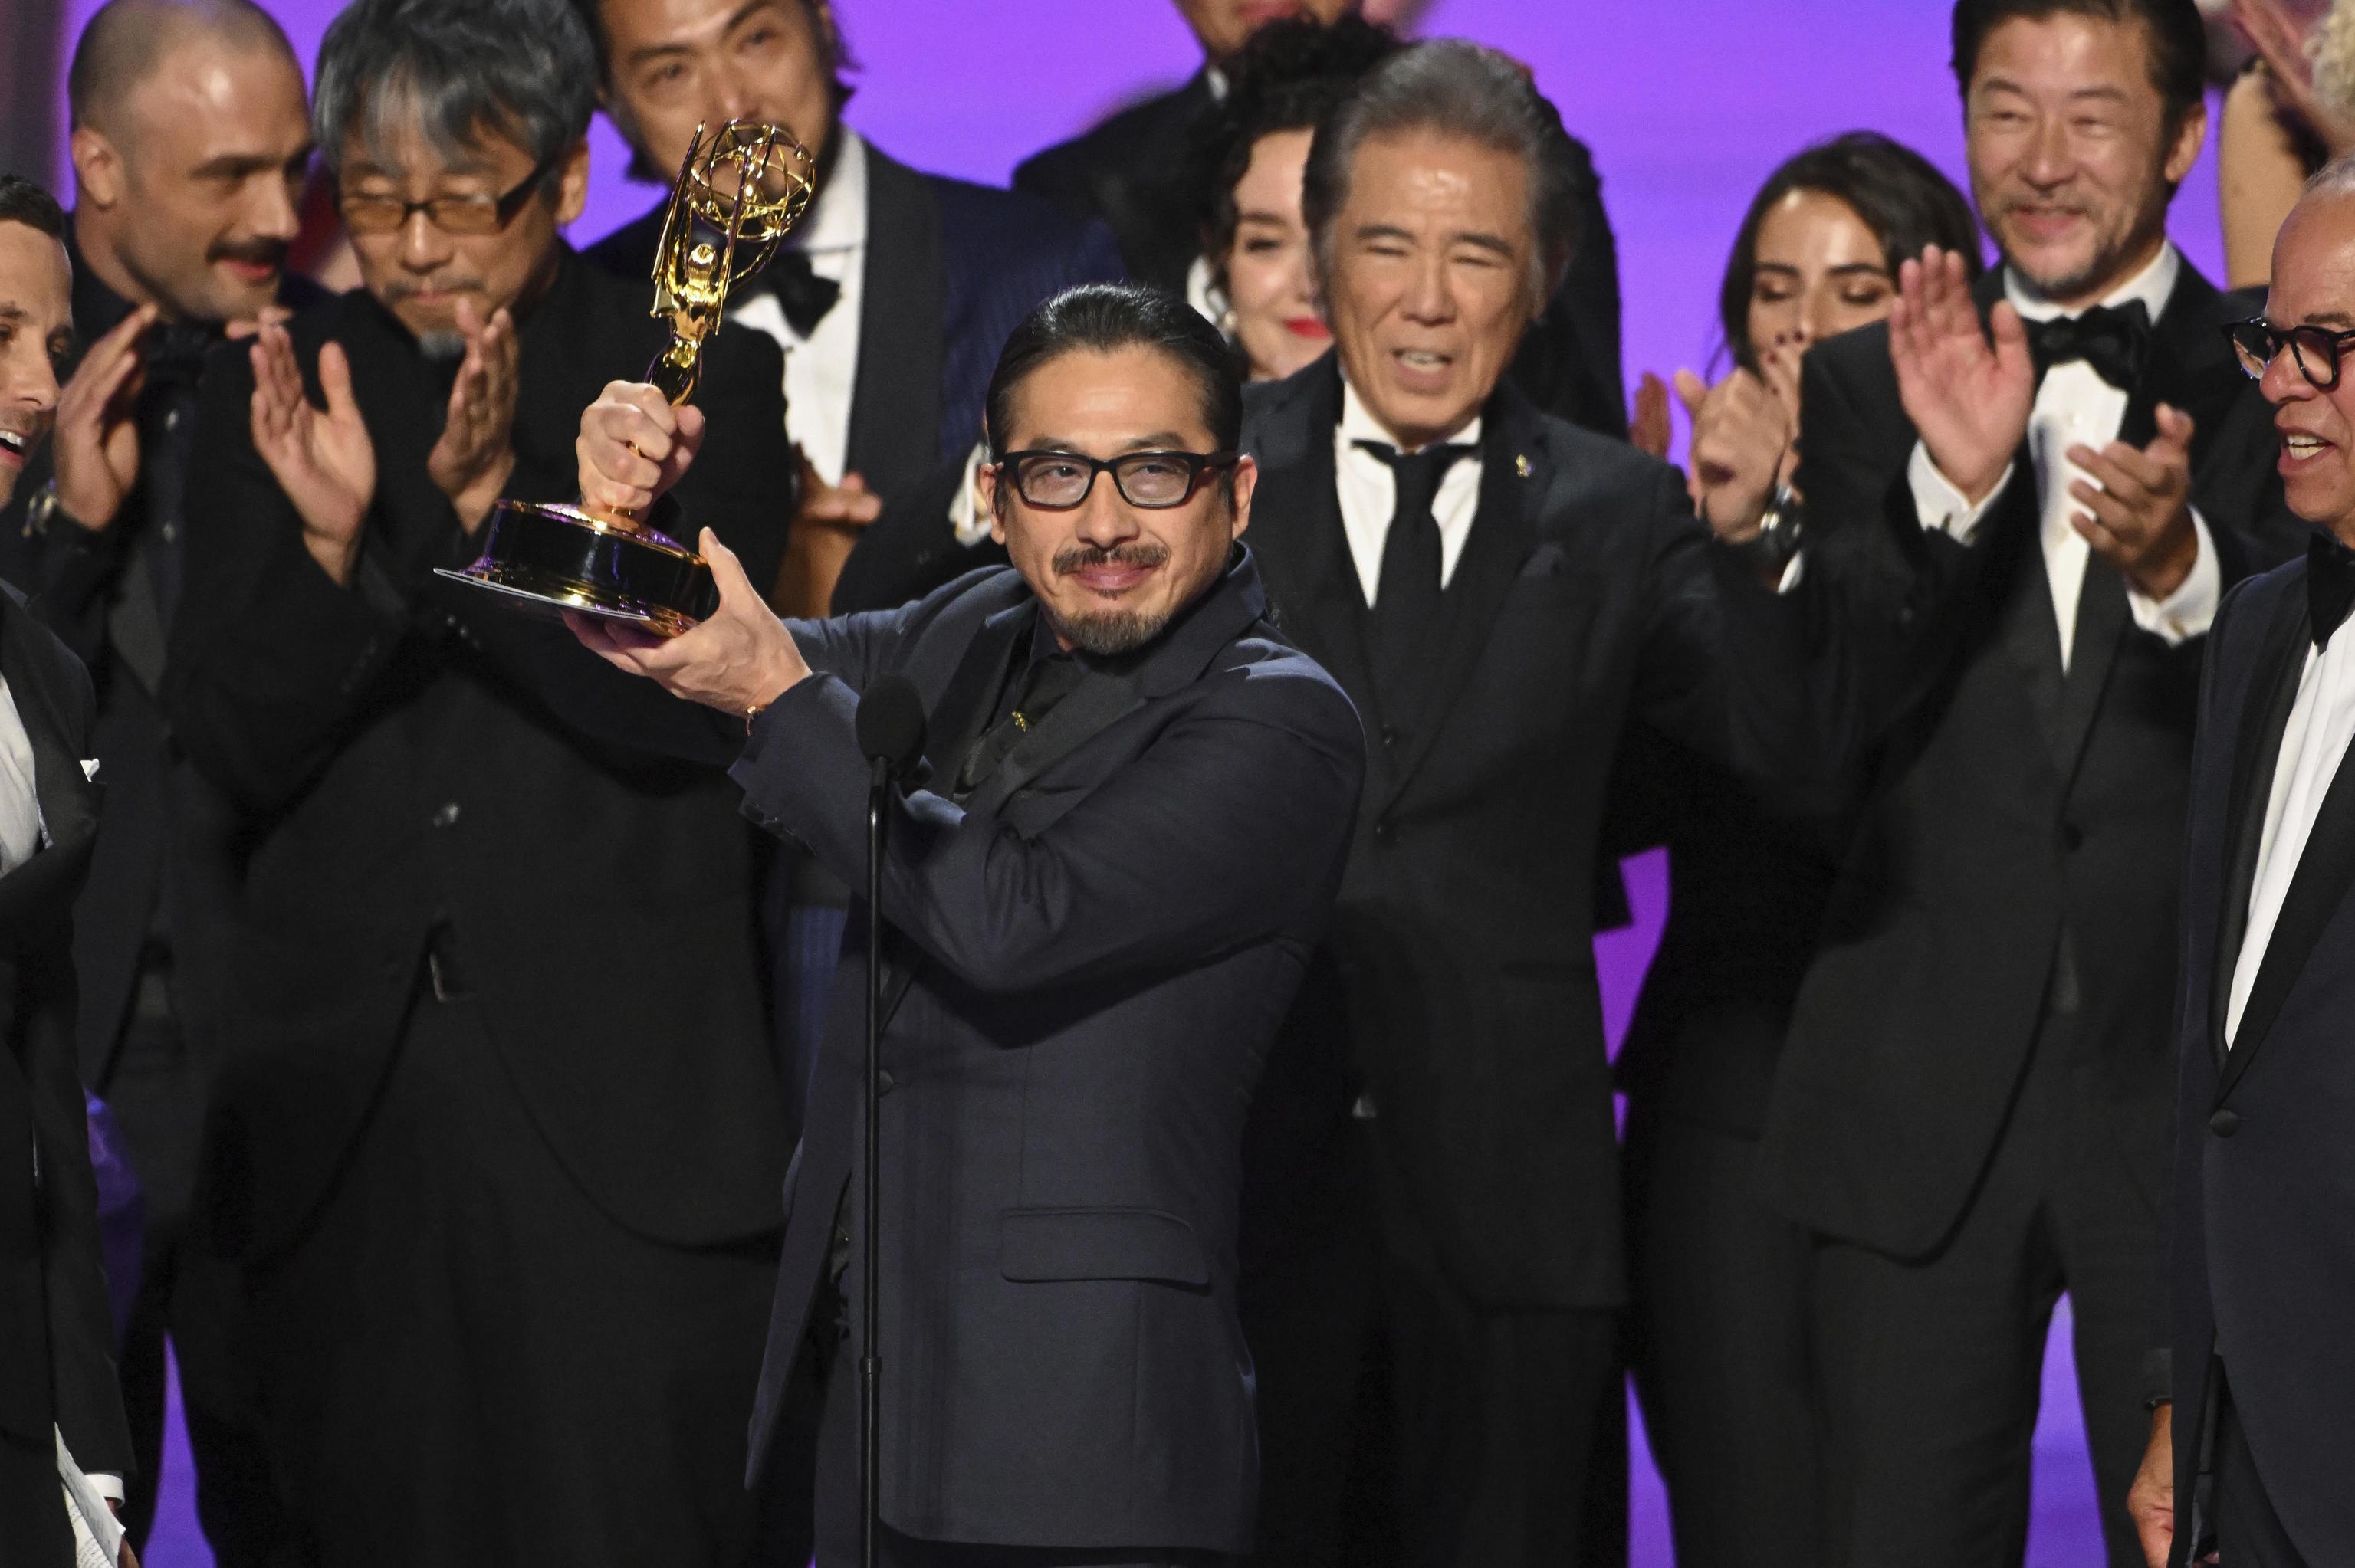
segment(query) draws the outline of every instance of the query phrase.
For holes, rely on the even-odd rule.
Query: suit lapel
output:
[[[66,715],[59,709],[56,665],[34,641],[28,611],[12,599],[0,607],[0,670],[34,751],[37,793],[47,842],[30,859],[0,879],[0,933],[15,945],[38,935],[34,926],[60,918],[73,880],[86,863],[97,826],[97,789],[82,770]]]
[[[2056,766],[2066,791],[2099,709],[2102,694],[2131,620],[2125,577],[2096,556],[2089,559],[2081,588],[2070,662],[2061,680],[2051,728]]]
[[[895,162],[870,143],[866,147],[868,204],[867,238],[863,252],[858,344],[845,467],[866,477],[871,488],[888,495],[932,469],[940,455],[946,277],[939,205],[924,176]],[[948,433],[960,443],[979,437],[978,430]]]
[[[2264,823],[2281,747],[2311,641],[2301,577],[2299,590],[2286,597],[2269,629],[2251,686],[2244,699],[2228,798],[2226,826],[2228,839],[2216,948],[2211,965],[2209,1031],[2211,1047],[2221,1070],[2227,1061],[2224,1032],[2233,979],[2244,937]],[[2249,1018],[2244,1014],[2243,1033],[2247,1035]]]
[[[1262,565],[1279,627],[1337,680],[1361,714],[1370,718],[1378,713],[1364,640],[1366,603],[1341,519],[1334,471],[1333,432],[1339,417],[1340,382],[1329,354],[1308,375],[1284,422],[1286,443],[1297,439],[1298,449],[1259,453],[1263,464],[1246,542]]]
[[[1429,754],[1462,689],[1470,679],[1496,628],[1503,600],[1536,544],[1535,511],[1552,477],[1552,459],[1533,413],[1507,383],[1500,383],[1485,413],[1479,497],[1469,536],[1443,597],[1437,634],[1423,656],[1424,678],[1413,691],[1412,711],[1400,715],[1409,747],[1391,782],[1390,798],[1394,800]]]

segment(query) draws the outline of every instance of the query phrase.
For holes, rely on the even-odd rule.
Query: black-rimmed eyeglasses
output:
[[[2260,379],[2286,344],[2303,376],[2317,390],[2335,390],[2340,378],[2342,356],[2348,344],[2355,342],[2355,332],[2334,332],[2328,328],[2310,324],[2280,329],[2259,318],[2228,324],[2224,329],[2243,370],[2253,379]]]
[[[1197,492],[1205,475],[1231,468],[1241,455],[1231,450],[1205,454],[1181,450],[1143,450],[1103,460],[1074,452],[1034,450],[1008,452],[995,465],[1002,479],[1008,479],[1027,505],[1045,510],[1069,510],[1083,503],[1100,472],[1110,471],[1120,495],[1131,505],[1142,509],[1169,509],[1184,504]]]
[[[568,149],[559,149],[539,163],[514,186],[496,197],[486,195],[444,196],[410,203],[395,195],[342,194],[338,204],[347,229],[356,234],[382,234],[399,231],[414,214],[422,212],[435,228],[449,235],[477,236],[498,232],[506,228],[552,172]]]

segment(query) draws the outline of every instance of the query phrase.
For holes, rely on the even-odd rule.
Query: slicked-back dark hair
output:
[[[1984,39],[2001,23],[2017,19],[2040,20],[2061,15],[2075,15],[2119,24],[2139,21],[2147,31],[2151,80],[2162,100],[2170,130],[2205,99],[2206,28],[2194,0],[1957,0],[1952,15],[1952,66],[1963,96],[1967,97]]]
[[[0,223],[18,222],[61,241],[66,236],[66,217],[59,202],[44,186],[21,176],[0,173]]]
[[[1774,171],[1753,200],[1736,238],[1721,288],[1720,311],[1725,345],[1737,364],[1754,372],[1759,368],[1747,326],[1755,278],[1757,236],[1768,212],[1793,191],[1814,191],[1837,198],[1852,209],[1875,236],[1892,280],[1902,261],[1933,244],[1960,252],[1972,279],[1984,270],[1977,223],[1967,198],[1920,154],[1878,132],[1859,130],[1806,147]]]
[[[1232,450],[1241,442],[1243,362],[1213,325],[1182,299],[1167,291],[1135,283],[1089,283],[1068,289],[1039,305],[1009,336],[992,375],[985,400],[986,429],[991,461],[1003,460],[1012,433],[1015,396],[1023,382],[1046,364],[1075,351],[1110,354],[1131,347],[1147,348],[1172,360],[1197,385],[1202,418],[1216,450]]]
[[[1261,27],[1225,66],[1230,89],[1218,109],[1198,131],[1190,152],[1188,186],[1199,196],[1202,252],[1220,271],[1239,223],[1234,194],[1262,138],[1287,131],[1311,131],[1353,92],[1366,73],[1401,47],[1394,33],[1351,12],[1327,26],[1308,17],[1281,21]]]
[[[354,0],[331,24],[320,46],[313,119],[320,153],[331,170],[340,170],[346,138],[357,133],[371,151],[378,149],[390,112],[408,103],[420,114],[423,132],[445,152],[455,153],[487,131],[509,138],[539,164],[584,135],[596,101],[595,50],[585,27],[567,0]]]

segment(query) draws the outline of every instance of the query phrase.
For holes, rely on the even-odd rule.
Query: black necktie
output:
[[[1438,619],[1442,595],[1443,544],[1432,506],[1441,482],[1455,462],[1472,452],[1471,446],[1434,444],[1409,455],[1386,443],[1367,440],[1357,443],[1391,468],[1395,482],[1395,502],[1384,544],[1373,610],[1373,661],[1377,681],[1385,692],[1396,694],[1408,681]]]
[[[2151,322],[2145,303],[2135,300],[2121,307],[2096,306],[2076,316],[2025,323],[2039,377],[2056,366],[2082,359],[2107,383],[2121,390],[2131,390],[2142,368],[2148,344]]]
[[[840,297],[840,283],[816,275],[805,252],[789,249],[779,252],[771,262],[744,284],[741,298],[754,298],[763,291],[774,294],[789,325],[800,338],[807,339]]]
[[[2310,536],[2307,563],[2307,594],[2312,641],[2318,652],[2326,649],[2329,640],[2355,606],[2355,553],[2328,535],[2318,531]]]
[[[1021,677],[1013,704],[990,726],[968,754],[960,769],[957,782],[960,798],[978,787],[1056,705],[1082,685],[1092,672],[1073,653],[1064,653],[1031,662]]]

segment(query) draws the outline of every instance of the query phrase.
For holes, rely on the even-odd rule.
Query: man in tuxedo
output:
[[[1364,764],[1359,722],[1337,686],[1268,624],[1255,561],[1237,543],[1252,516],[1254,465],[1239,451],[1240,373],[1217,331],[1176,297],[1128,285],[1093,285],[1058,295],[1010,338],[987,396],[991,516],[1015,566],[970,575],[911,606],[823,621],[778,622],[715,539],[721,610],[669,644],[632,643],[584,621],[575,629],[615,662],[710,707],[752,818],[803,842],[846,881],[863,881],[869,770],[852,724],[861,694],[889,672],[913,682],[929,716],[924,762],[907,792],[890,793],[883,895],[890,1002],[880,1085],[880,1342],[863,1340],[860,1186],[865,955],[846,958],[790,1192],[788,1229],[753,1434],[755,1474],[794,1406],[820,1403],[815,1515],[818,1562],[837,1568],[858,1561],[855,1365],[880,1357],[881,1561],[894,1565],[1220,1564],[1250,1549],[1257,1475],[1252,1359],[1236,1320],[1235,1247],[1245,1105],[1332,906]],[[649,387],[614,387],[582,418],[583,493],[610,504],[645,504],[696,457],[696,438]],[[769,1483],[809,1497],[809,1474],[796,1465]],[[806,1542],[783,1542],[773,1561],[807,1562]]]
[[[844,560],[879,506],[946,460],[964,457],[980,433],[982,393],[1006,336],[1043,299],[1075,283],[1123,276],[1110,234],[1040,201],[908,168],[843,122],[842,46],[827,0],[579,0],[600,39],[603,107],[633,148],[637,171],[665,184],[673,179],[697,126],[741,116],[787,125],[817,158],[818,194],[773,263],[731,299],[730,319],[769,334],[785,352],[786,428],[817,479],[790,545],[788,574],[773,598],[788,614],[825,615]],[[636,281],[648,278],[664,214],[661,205],[589,249],[591,259]]]
[[[2004,261],[1972,291],[1959,257],[1933,249],[1904,266],[1890,321],[1817,345],[1804,363],[1806,564],[1877,656],[1855,667],[1867,717],[1854,826],[1780,1064],[1759,1159],[1769,1200],[1817,1235],[1812,1283],[1834,1560],[1866,1565],[2017,1563],[2024,1539],[2042,1346],[2055,1298],[2071,1297],[2077,1370],[2111,1563],[2142,1561],[2122,1503],[2143,1443],[2138,1414],[2168,1149],[2166,1037],[2189,753],[2204,639],[2222,588],[2290,548],[2264,411],[2221,336],[2229,305],[2168,240],[2166,212],[2203,138],[2201,25],[2190,1],[1961,0],[1953,21],[1974,196]]]
[[[750,1535],[741,1427],[766,1315],[785,1154],[754,951],[754,843],[719,773],[595,738],[558,718],[538,694],[541,652],[578,655],[561,629],[433,574],[469,562],[498,499],[570,500],[579,411],[610,379],[637,375],[666,338],[638,290],[581,261],[557,234],[584,199],[594,54],[565,0],[360,0],[332,25],[320,52],[314,118],[366,285],[213,359],[200,393],[184,592],[164,693],[176,736],[234,806],[242,860],[230,1004],[203,1171],[223,1242],[239,1252],[270,1455],[306,1560],[327,1564],[730,1563]],[[727,327],[706,348],[700,390],[717,450],[687,488],[698,518],[768,570],[783,548],[773,498],[788,485],[773,344]]]
[[[1288,1116],[1346,1159],[1368,1133],[1380,1202],[1395,1457],[1389,1491],[1412,1564],[1599,1561],[1624,1549],[1624,1484],[1601,1517],[1588,1517],[1588,1489],[1621,1463],[1604,1437],[1622,1394],[1616,1316],[1625,1300],[1612,1095],[1591,941],[1605,782],[1631,713],[1721,760],[1797,774],[1811,741],[1780,640],[1737,662],[1728,638],[1783,625],[1754,564],[1707,536],[1668,466],[1539,411],[1503,376],[1516,342],[1556,282],[1571,251],[1576,189],[1560,175],[1559,121],[1511,60],[1469,44],[1433,42],[1384,61],[1318,130],[1306,165],[1305,207],[1337,353],[1284,382],[1252,388],[1244,440],[1261,465],[1259,549],[1283,624],[1352,694],[1373,742],[1332,948],[1337,981],[1315,1025],[1341,1035],[1365,1081],[1364,1097]],[[1355,1346],[1334,1343],[1358,1315],[1348,1239],[1312,1233],[1271,1241],[1254,1331],[1272,1488],[1282,1458],[1299,1487],[1286,1506],[1338,1530],[1337,1477],[1316,1461],[1348,1424]]]
[[[145,1242],[122,1372],[140,1463],[124,1512],[133,1540],[143,1544],[153,1519],[163,1442],[167,1333],[176,1352],[197,1477],[197,1509],[217,1553],[230,1563],[254,1561],[269,1549],[268,1478],[237,1371],[228,1279],[191,1239],[191,1205],[204,1102],[202,1063],[223,966],[208,941],[226,916],[220,800],[175,756],[157,697],[182,569],[185,485],[193,453],[197,379],[204,354],[230,330],[318,294],[283,268],[313,145],[302,71],[278,26],[248,0],[114,0],[91,17],[68,75],[78,196],[69,230],[78,351],[60,405],[48,482],[0,524],[0,571],[31,593],[34,612],[69,642],[91,673],[100,703],[95,747],[106,778],[100,835],[75,919],[80,1071],[121,1126],[144,1197]]]
[[[2355,313],[2355,167],[2341,160],[2317,176],[2279,232],[2264,316],[2233,330],[2239,358],[2273,408],[2288,505],[2318,528],[2305,556],[2249,582],[2227,599],[2213,627],[2190,794],[2190,841],[2175,1033],[2179,1063],[2169,1297],[2148,1447],[2130,1500],[2150,1568],[2214,1559],[2249,1568],[2288,1568],[2355,1560],[2355,1506],[2343,1481],[2355,1459],[2355,1358],[2336,1328],[2354,1283],[2343,1242],[2348,1061],[2344,1047],[2355,948],[2349,892],[2355,882],[2355,777],[2343,761],[2355,723],[2346,616],[2355,599],[2355,387],[2342,373]]]
[[[1015,169],[1013,186],[1103,219],[1116,238],[1130,275],[1181,293],[1200,248],[1203,197],[1182,183],[1196,138],[1227,89],[1222,66],[1259,26],[1286,16],[1308,16],[1329,24],[1359,0],[1296,0],[1273,5],[1262,0],[1177,0],[1178,7],[1203,50],[1205,63],[1184,85],[1134,103],[1082,134],[1032,155]],[[1576,238],[1568,270],[1518,349],[1511,372],[1519,388],[1544,410],[1607,435],[1625,437],[1627,418],[1620,350],[1620,296],[1614,240],[1588,148],[1565,135],[1550,150],[1579,190]]]
[[[96,764],[88,760],[96,714],[91,684],[69,652],[31,615],[20,593],[0,585],[0,994],[5,997],[5,1049],[0,1049],[0,1165],[16,1173],[0,1181],[0,1563],[50,1568],[75,1561],[74,1530],[59,1486],[64,1455],[116,1500],[134,1459],[117,1382],[82,1092],[76,1068],[71,909],[98,832]],[[5,505],[54,420],[60,395],[55,368],[72,341],[65,216],[46,191],[15,176],[0,176],[0,505]]]

